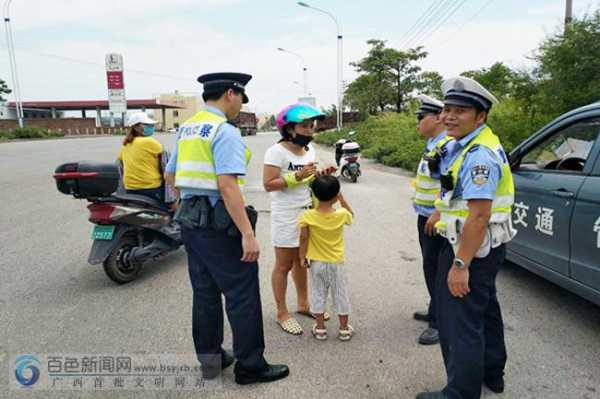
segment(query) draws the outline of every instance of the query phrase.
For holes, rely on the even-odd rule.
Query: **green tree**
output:
[[[394,75],[396,98],[395,97],[396,112],[403,112],[406,99],[410,93],[419,88],[421,76],[420,75],[421,68],[415,63],[427,56],[427,52],[423,51],[422,46],[404,51],[399,51],[392,49],[387,49],[387,55],[386,60]]]
[[[540,108],[539,93],[539,87],[538,82],[534,74],[534,71],[524,70],[514,71],[513,84],[513,91],[512,95],[514,99],[519,105],[522,110],[523,110],[530,121],[535,119],[538,115]]]
[[[364,78],[360,83],[364,86],[367,82],[369,86],[369,93],[374,95],[374,103],[383,112],[389,104],[393,101],[394,94],[393,85],[393,77],[389,70],[388,65],[386,62],[387,54],[385,46],[385,41],[373,39],[366,41],[371,47],[366,57],[357,62],[349,64],[355,67],[357,71],[362,73],[365,76],[369,76],[369,78]],[[352,90],[353,82],[348,86],[348,90]]]
[[[510,97],[513,92],[516,75],[515,72],[501,62],[497,62],[489,68],[485,68],[478,70],[468,71],[461,74],[464,76],[469,77],[477,81],[485,87],[499,99]]]
[[[432,71],[427,72],[423,72],[419,77],[419,81],[417,87],[420,92],[441,100],[443,96],[443,94],[441,90],[441,86],[443,82],[443,77],[438,72]]]
[[[363,116],[375,114],[378,108],[379,94],[377,90],[377,86],[374,75],[361,75],[349,85],[345,93],[344,102],[351,110],[358,111]]]
[[[362,75],[349,85],[345,95],[351,99],[347,103],[363,111],[368,110],[369,114],[378,109],[382,112],[393,106],[397,112],[401,112],[410,93],[419,87],[420,73],[421,69],[415,62],[426,57],[427,53],[420,47],[403,51],[385,47],[385,41],[372,39],[367,41],[370,48],[366,56],[357,62],[350,63]]]
[[[3,94],[9,94],[12,92],[8,87],[4,80],[0,79],[0,101],[6,101],[6,100],[3,96]]]
[[[546,39],[539,48],[535,56],[539,64],[537,74],[540,80],[539,87],[541,100],[546,110],[557,115],[577,107],[600,100],[600,9],[579,19],[574,19],[569,28]]]

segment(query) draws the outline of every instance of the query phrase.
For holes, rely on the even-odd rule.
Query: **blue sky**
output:
[[[307,62],[309,87],[321,106],[335,102],[336,75],[335,30],[333,22],[326,16],[286,0],[109,0],[13,0],[11,10],[23,100],[106,98],[106,88],[103,63],[105,53],[120,52],[124,56],[126,89],[128,98],[144,98],[177,89],[182,92],[200,93],[200,86],[194,79],[201,73],[223,70],[251,72],[255,77],[248,87],[251,100],[250,108],[259,112],[274,112],[301,95],[301,87],[292,82],[301,80],[301,66],[297,58],[275,50],[280,47],[302,54]],[[421,2],[366,0],[310,0],[309,4],[331,11],[339,20],[344,37],[344,79],[350,82],[356,75],[349,63],[363,57],[367,49],[366,40],[373,38],[387,40],[388,45],[399,48],[405,45],[424,45],[430,56],[420,64],[425,70],[435,70],[447,77],[502,61],[513,67],[523,67],[530,63],[526,58],[544,37],[560,28],[564,15],[564,1],[518,0],[425,0]],[[401,40],[429,6],[435,3],[460,6],[454,15],[441,24],[435,34],[427,35],[427,30],[410,42]],[[3,34],[0,43],[0,77],[11,83]],[[575,0],[575,16],[600,6],[599,0]]]

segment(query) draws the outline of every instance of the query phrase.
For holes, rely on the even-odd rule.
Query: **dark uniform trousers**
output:
[[[429,327],[436,329],[438,328],[437,324],[436,305],[437,300],[435,292],[439,257],[445,239],[439,235],[430,236],[425,233],[425,226],[428,218],[419,214],[418,219],[419,242],[421,249],[423,264],[423,268],[426,284],[430,297],[430,301],[428,311],[430,318]]]
[[[506,250],[505,244],[493,249],[486,258],[474,258],[469,268],[470,276],[469,284],[470,293],[463,298],[452,297],[446,281],[455,255],[449,242],[445,239],[440,259],[437,285],[438,303],[438,322],[441,347],[447,374],[447,385],[443,391],[449,399],[480,399],[483,380],[499,378],[503,376],[507,357],[504,339],[504,327],[500,307],[497,299],[495,282],[497,274],[505,259]]]
[[[217,232],[211,229],[191,229],[182,226],[182,237],[188,256],[189,275],[193,293],[192,333],[198,360],[202,363],[220,364],[223,339],[223,315],[222,294],[225,298],[227,315],[232,329],[234,354],[237,361],[234,370],[261,371],[268,367],[263,355],[265,346],[264,341],[262,311],[259,287],[258,262],[250,263],[240,261],[242,254],[241,238],[229,237],[226,232]]]

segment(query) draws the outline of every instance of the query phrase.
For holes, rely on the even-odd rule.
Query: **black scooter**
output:
[[[117,192],[120,179],[119,167],[115,164],[91,162],[77,162],[60,165],[53,175],[59,192],[90,202],[87,208],[90,212],[89,221],[95,225],[92,234],[93,242],[88,261],[92,265],[102,264],[105,272],[110,279],[120,284],[133,281],[139,274],[143,264],[147,261],[160,258],[173,251],[177,250],[182,244],[179,224],[172,222],[173,212],[163,203],[146,196],[121,193]]]

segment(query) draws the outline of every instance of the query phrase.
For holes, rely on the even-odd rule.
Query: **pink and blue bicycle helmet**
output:
[[[313,119],[320,120],[324,119],[325,115],[318,109],[309,104],[301,103],[297,103],[287,107],[280,111],[276,119],[276,125],[282,136],[286,136],[286,126],[292,123],[302,123],[307,120]]]

